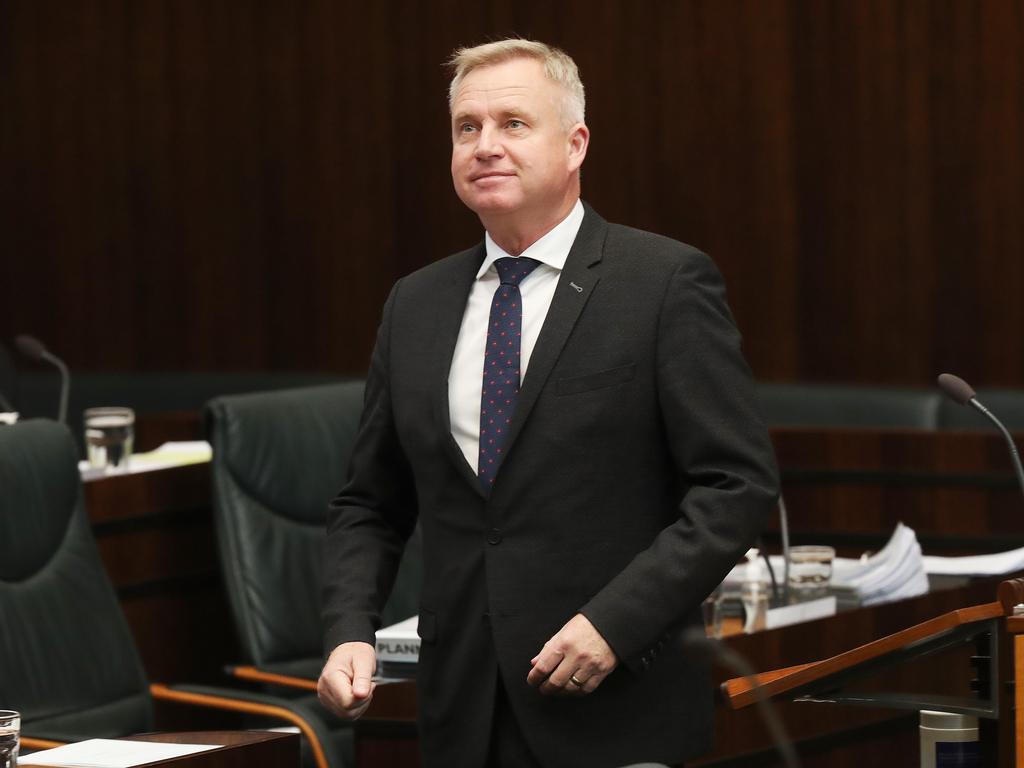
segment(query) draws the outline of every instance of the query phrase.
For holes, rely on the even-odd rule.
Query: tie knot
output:
[[[494,263],[498,273],[501,284],[516,286],[539,265],[539,261],[526,257],[516,258],[504,257],[497,259]]]

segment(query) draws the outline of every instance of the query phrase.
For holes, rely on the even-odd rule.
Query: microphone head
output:
[[[15,338],[15,345],[20,352],[34,362],[42,361],[47,352],[46,347],[37,339],[31,335],[23,334]]]
[[[943,373],[938,376],[937,381],[939,387],[947,396],[959,404],[966,406],[976,397],[976,393],[972,387],[965,381],[959,377],[948,373]]]

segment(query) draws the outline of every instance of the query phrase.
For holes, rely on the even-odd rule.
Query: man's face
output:
[[[562,122],[560,106],[563,95],[560,86],[548,79],[540,62],[527,58],[518,58],[500,64],[478,67],[467,74],[455,94],[452,106],[453,153],[451,169],[455,190],[464,204],[481,216],[511,214],[560,208],[568,197],[575,198],[576,171],[582,163],[587,143],[586,128],[579,124],[568,129]]]

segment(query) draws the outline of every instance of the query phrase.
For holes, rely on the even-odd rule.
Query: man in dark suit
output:
[[[687,627],[701,626],[700,604],[752,542],[776,498],[777,472],[719,274],[705,254],[675,241],[608,223],[580,201],[580,170],[589,142],[577,69],[566,54],[538,43],[511,39],[459,51],[451,91],[454,189],[486,228],[485,242],[400,279],[386,303],[368,378],[365,409],[346,487],[332,502],[325,556],[326,664],[318,686],[323,703],[345,717],[358,717],[372,700],[375,632],[405,542],[418,520],[422,526],[425,568],[419,625],[422,640],[418,676],[420,736],[426,766],[611,766],[647,760],[678,763],[710,745],[711,691],[707,667],[687,654],[679,638]]]

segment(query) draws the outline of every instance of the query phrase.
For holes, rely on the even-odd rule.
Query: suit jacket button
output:
[[[502,535],[499,529],[492,529],[488,537],[488,543],[492,545],[496,545],[501,543],[502,539]]]

